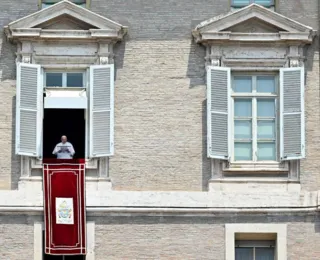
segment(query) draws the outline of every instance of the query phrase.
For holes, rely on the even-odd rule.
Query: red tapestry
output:
[[[83,161],[69,160],[51,160],[49,161],[44,161],[43,170],[44,209],[45,229],[45,253],[53,255],[86,255],[86,221],[85,198],[85,165]]]

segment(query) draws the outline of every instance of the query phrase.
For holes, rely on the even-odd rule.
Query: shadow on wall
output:
[[[16,54],[15,56],[16,49],[16,45],[15,45],[11,43],[7,40],[6,36],[3,31],[2,36],[2,47],[0,51],[0,73],[1,71],[0,76],[2,75],[2,77],[0,77],[0,81],[9,80],[14,80],[16,76],[16,69],[15,62]]]
[[[117,71],[118,69],[122,69],[124,65],[124,58],[126,46],[126,42],[127,42],[129,38],[128,34],[126,34],[121,42],[116,43],[114,46],[113,53],[114,51],[114,59],[115,67],[114,65],[115,71],[115,82],[117,78]]]
[[[190,45],[190,51],[188,61],[187,73],[186,75],[189,80],[189,89],[199,87],[203,88],[204,93],[206,93],[206,81],[205,58],[205,47],[201,45],[194,42],[192,34],[191,36]],[[211,165],[210,160],[207,156],[207,101],[208,100],[204,99],[201,104],[202,109],[201,113],[202,121],[202,179],[202,190],[207,192],[208,188],[208,183],[211,178]],[[190,27],[190,31],[196,27],[201,21],[197,20],[193,20]]]
[[[202,103],[202,190],[207,192],[208,188],[209,181],[211,178],[211,165],[210,160],[207,156],[207,100],[205,99]]]
[[[16,124],[16,96],[12,97],[12,123],[11,128],[12,126],[11,135],[11,190],[18,189],[18,185],[20,174],[20,168],[21,170],[20,163],[21,163],[20,156],[15,155],[15,150]]]
[[[266,214],[258,213],[253,217],[252,214],[238,213],[228,213],[224,214],[218,214],[214,216],[187,216],[183,217],[179,216],[145,216],[143,217],[131,215],[133,216],[101,217],[95,217],[94,220],[96,225],[125,225],[129,224],[134,225],[141,225],[164,224],[188,224],[186,225],[198,224],[219,225],[236,223],[237,224],[242,223],[247,224],[248,222],[257,224],[262,223],[272,224],[275,223],[281,224],[292,223],[314,223],[316,228],[315,227],[315,232],[318,233],[320,232],[319,227],[320,221],[319,217],[317,213],[296,213],[270,214],[271,213]],[[90,222],[90,216],[88,220]]]
[[[191,45],[190,50],[188,62],[187,75],[186,75],[190,80],[190,88],[192,88],[198,86],[202,86],[206,84],[205,58],[206,52],[205,47],[199,44],[195,43],[193,36],[190,34],[191,39],[190,44]],[[190,27],[190,32],[200,23],[203,21],[199,20],[192,20]]]
[[[306,47],[304,49],[304,54],[303,54],[306,58],[305,67],[307,72],[308,71],[312,71],[313,69],[313,65],[315,57],[315,52],[318,52],[317,56],[318,54],[319,56],[319,51],[320,45],[319,40],[320,42],[320,31],[318,31],[316,36],[313,40],[313,43],[310,45],[306,45]],[[318,57],[315,59],[319,59],[319,57]]]

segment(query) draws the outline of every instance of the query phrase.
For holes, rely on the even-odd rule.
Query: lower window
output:
[[[275,258],[275,240],[263,241],[255,240],[257,241],[240,240],[236,240],[235,243],[235,260],[274,260]]]
[[[240,224],[225,224],[226,237],[225,241],[226,255],[226,260],[280,260],[287,259],[287,224],[261,224],[251,223],[245,224],[240,223]]]

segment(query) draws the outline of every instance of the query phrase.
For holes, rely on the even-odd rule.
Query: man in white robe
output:
[[[64,134],[61,138],[61,142],[56,145],[53,151],[53,154],[56,155],[57,155],[57,159],[72,159],[75,152],[73,146],[70,142],[67,142],[67,138]]]

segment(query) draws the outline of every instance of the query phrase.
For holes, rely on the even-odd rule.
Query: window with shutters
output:
[[[278,79],[275,75],[261,74],[249,75],[233,74],[232,79],[232,124],[232,161],[276,161],[279,159],[278,152],[278,101]]]
[[[207,107],[208,157],[227,161],[229,166],[223,170],[241,171],[250,169],[255,170],[288,171],[287,167],[284,167],[286,161],[303,159],[305,155],[304,96],[304,69],[299,67],[295,68],[281,68],[278,73],[257,72],[253,73],[232,72],[230,68],[224,67],[208,67],[207,80]]]
[[[114,71],[113,64],[105,65],[93,65],[89,66],[88,73],[77,71],[68,71],[64,72],[45,70],[44,73],[40,65],[19,63],[17,69],[17,93],[16,154],[38,158],[51,157],[53,148],[59,141],[61,135],[66,135],[71,134],[67,137],[72,143],[77,144],[75,148],[76,152],[76,158],[96,158],[107,157],[113,155],[113,147],[114,103],[113,99],[114,87]]]
[[[49,7],[61,1],[62,0],[40,0],[39,4],[43,10],[43,8],[45,8]],[[84,7],[88,7],[89,3],[89,1],[87,0],[68,0],[71,2],[79,6]]]

